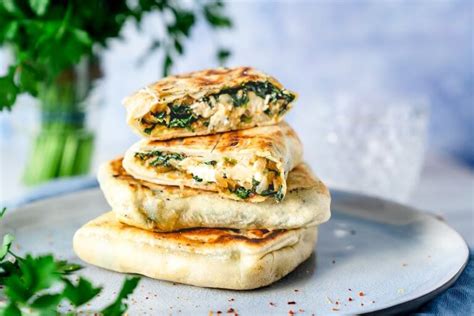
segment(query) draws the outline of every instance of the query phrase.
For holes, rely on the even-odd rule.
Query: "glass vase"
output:
[[[98,105],[99,100],[96,86],[101,75],[99,60],[95,58],[85,58],[76,66],[63,72],[56,78],[50,82],[43,82],[39,88],[38,99],[40,110],[40,127],[33,139],[23,178],[25,184],[34,185],[42,183],[52,179],[86,174],[89,172],[94,148],[94,131],[91,125],[91,114]]]

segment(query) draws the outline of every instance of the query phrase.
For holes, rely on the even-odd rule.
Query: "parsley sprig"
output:
[[[26,93],[36,97],[43,86],[47,87],[58,80],[69,69],[85,57],[94,57],[97,52],[107,47],[111,39],[120,38],[123,27],[129,21],[134,21],[139,28],[144,18],[153,12],[162,23],[164,31],[159,34],[155,34],[150,46],[144,54],[142,60],[157,50],[163,50],[162,68],[164,76],[169,73],[177,57],[185,53],[185,40],[190,37],[193,28],[200,17],[213,29],[228,28],[232,26],[231,19],[224,14],[224,4],[219,0],[209,0],[190,2],[179,0],[142,0],[138,1],[116,0],[112,1],[106,0],[5,0],[0,2],[0,45],[11,48],[14,62],[0,71],[0,110],[9,109],[13,106],[18,95]],[[229,57],[230,51],[222,48],[216,53],[216,57],[222,64]]]
[[[11,248],[14,238],[11,234],[5,234],[0,249],[0,287],[3,291],[2,296],[6,296],[6,303],[0,306],[0,315],[13,316],[28,314],[51,315],[61,315],[59,307],[66,304],[69,308],[66,315],[74,315],[80,310],[84,312],[82,306],[98,296],[103,287],[96,287],[88,280],[82,276],[73,282],[71,274],[83,268],[79,265],[62,260],[58,260],[51,254],[36,256],[29,254],[21,257],[13,252]],[[137,277],[127,277],[116,299],[98,313],[105,316],[120,315],[124,314],[128,307],[126,300],[131,295],[141,279]],[[0,212],[0,220],[7,209],[3,208]]]

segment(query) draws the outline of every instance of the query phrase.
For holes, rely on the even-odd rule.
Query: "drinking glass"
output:
[[[393,200],[402,202],[406,201],[417,183],[422,167],[425,149],[428,117],[428,107],[426,102],[419,98],[365,98],[343,95],[330,99],[322,99],[314,104],[316,110],[316,122],[311,139],[310,148],[314,149],[307,152],[307,157],[320,177],[331,187],[383,197]]]

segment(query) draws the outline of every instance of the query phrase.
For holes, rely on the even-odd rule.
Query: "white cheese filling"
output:
[[[253,92],[248,92],[248,96],[249,100],[247,104],[237,107],[233,105],[233,101],[230,95],[224,94],[219,95],[218,98],[213,97],[209,97],[209,103],[200,101],[192,104],[190,107],[195,115],[200,116],[205,119],[209,118],[208,130],[216,130],[227,127],[237,127],[241,121],[241,117],[245,114],[249,115],[257,116],[263,113],[269,108],[269,103],[270,97],[268,94],[265,99],[258,96]]]
[[[199,157],[188,157],[180,161],[175,161],[175,167],[197,178],[196,181],[201,182],[217,183],[218,186],[223,186],[234,187],[236,184],[247,189],[252,189],[255,181],[259,182],[255,189],[256,194],[268,189],[271,184],[278,188],[280,181],[276,180],[276,172],[267,169],[267,159],[259,157],[232,159],[220,159],[212,164]]]

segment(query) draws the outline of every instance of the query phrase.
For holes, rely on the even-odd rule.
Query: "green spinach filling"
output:
[[[269,184],[271,185],[265,190],[260,193],[256,193],[256,188],[260,183],[261,182],[254,180],[256,179],[252,179],[252,187],[251,189],[247,189],[241,186],[237,186],[234,190],[229,191],[233,193],[242,199],[247,199],[247,198],[257,194],[263,196],[272,196],[276,201],[281,202],[284,196],[283,195],[283,188],[282,186],[277,190],[274,189],[273,184]]]
[[[150,134],[157,125],[163,125],[169,128],[191,128],[192,123],[198,120],[198,117],[194,115],[190,107],[186,105],[174,105],[172,104],[167,106],[170,108],[169,121],[166,120],[167,114],[164,112],[156,112],[152,113],[153,119],[153,123],[148,124],[152,124],[143,130],[146,134]]]
[[[283,190],[282,192],[283,187],[282,186],[277,190],[276,191],[272,184],[270,184],[269,188],[268,188],[260,193],[260,195],[265,196],[273,196],[275,199],[276,200],[280,202],[283,198]]]
[[[204,180],[196,175],[193,175],[192,178],[197,182],[201,182]]]
[[[147,162],[150,167],[165,167],[174,169],[175,168],[171,163],[172,160],[180,161],[186,158],[186,155],[177,153],[159,151],[142,152],[135,152],[134,157]],[[237,186],[233,189],[228,190],[243,200],[255,195],[268,196],[272,196],[276,201],[280,202],[283,198],[282,186],[281,185],[277,191],[271,183],[267,189],[259,193],[255,192],[260,182],[252,178],[252,189],[247,189],[242,186]],[[205,161],[204,164],[215,166],[218,162],[214,160]],[[203,182],[203,179],[196,175],[192,175],[192,178],[197,182]],[[228,163],[232,163],[236,162],[235,159],[224,157],[224,160]],[[225,174],[223,178],[227,178]]]
[[[151,151],[149,152],[139,152],[135,153],[134,157],[138,158],[143,161],[148,160],[148,165],[154,167],[160,166],[169,167],[173,167],[170,162],[172,160],[177,160],[179,161],[184,159],[186,155],[176,153],[172,153],[159,151]]]
[[[217,93],[206,96],[199,101],[207,103],[211,107],[210,97],[218,99],[220,95],[226,94],[230,96],[234,107],[246,106],[249,101],[248,93],[252,92],[262,99],[269,97],[270,104],[283,100],[278,111],[277,115],[282,115],[288,110],[288,104],[295,100],[295,95],[284,89],[280,89],[276,87],[271,83],[267,81],[255,81],[245,83],[240,86],[231,88],[226,88]],[[170,111],[168,115],[165,111],[151,113],[152,117],[152,122],[146,120],[142,120],[147,126],[144,130],[145,134],[150,134],[156,126],[161,125],[171,128],[191,128],[192,124],[198,120],[199,116],[192,111],[188,104],[182,104],[168,103],[168,107]],[[247,123],[251,122],[251,117],[243,115],[240,122]],[[264,111],[267,115],[271,116],[275,114],[269,108]],[[203,123],[206,126],[210,125],[208,120]]]

